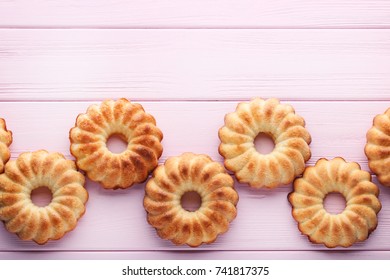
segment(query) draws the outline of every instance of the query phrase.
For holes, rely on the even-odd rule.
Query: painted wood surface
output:
[[[142,205],[144,190],[144,184],[137,185],[127,190],[108,191],[103,189],[96,183],[89,181],[86,186],[90,196],[85,216],[81,219],[76,229],[57,242],[50,242],[44,246],[21,241],[13,234],[8,233],[4,228],[0,228],[0,251],[51,250],[70,250],[74,251],[87,250],[126,250],[130,251],[159,250],[189,250],[186,246],[176,246],[160,239],[146,221],[146,215]],[[292,186],[286,186],[273,190],[254,190],[243,184],[235,184],[240,196],[238,216],[231,225],[230,230],[211,245],[204,246],[191,250],[264,250],[268,251],[273,250],[323,250],[323,246],[311,244],[298,230],[295,222],[291,216],[291,208],[286,198]],[[368,170],[363,148],[365,143],[365,133],[371,126],[373,117],[387,108],[389,102],[377,102],[291,101],[297,113],[304,117],[313,139],[311,146],[313,155],[308,164],[313,165],[316,160],[322,157],[342,156],[348,160],[355,161],[361,164],[363,169]],[[234,110],[237,103],[233,101],[205,102],[174,102],[170,101],[150,102],[142,102],[145,109],[156,117],[157,123],[164,134],[164,152],[160,162],[165,161],[167,157],[181,154],[186,151],[207,154],[217,161],[223,161],[217,151],[219,142],[217,134],[218,128],[223,125],[223,118],[225,114]],[[78,114],[84,112],[88,106],[95,102],[0,102],[0,111],[7,122],[8,128],[13,131],[14,141],[11,147],[12,157],[17,157],[20,152],[41,149],[63,152],[70,159],[68,133]],[[387,234],[390,229],[390,189],[382,188],[380,199],[384,205],[379,217],[379,227],[366,242],[354,245],[350,250],[390,250],[390,241]]]
[[[71,100],[95,100],[131,94],[132,99],[139,100],[230,100],[249,99],[254,96],[276,97],[288,100],[386,100],[390,95],[390,31],[386,30],[77,30],[38,30],[0,29],[0,99],[5,100]]]
[[[124,0],[88,0],[84,1],[72,0],[49,1],[41,0],[18,0],[14,1],[0,0],[0,27],[25,28],[51,28],[55,27],[68,28],[172,28],[326,28],[381,28],[388,27],[390,22],[390,3],[386,0],[320,0],[316,1],[304,0],[297,1],[285,0],[266,1],[248,0],[237,1],[231,0],[216,0],[212,1],[202,0],[193,1],[189,0],[166,0],[152,1],[134,0],[130,1]]]
[[[142,104],[146,110],[156,117],[158,125],[164,133],[162,163],[169,157],[188,151],[209,154],[215,161],[223,162],[217,151],[219,142],[216,130],[223,125],[223,115],[234,110],[237,103],[258,96],[265,98],[276,97],[294,106],[298,114],[304,117],[312,137],[310,166],[319,158],[342,156],[347,160],[357,162],[368,171],[367,160],[363,152],[366,131],[371,127],[373,117],[390,107],[390,2],[385,0],[255,1],[89,1],[0,0],[0,117],[5,118],[15,137],[10,151],[14,160],[21,152],[42,149],[61,152],[70,160],[68,133],[77,115],[85,111],[89,105],[110,98],[126,97]],[[320,245],[313,245],[297,229],[287,197],[292,185],[278,187],[274,190],[254,190],[243,184],[235,184],[240,196],[237,216],[227,233],[219,237],[215,243],[195,248],[176,246],[159,238],[152,227],[148,225],[142,203],[144,183],[126,190],[108,191],[88,179],[86,187],[90,194],[86,213],[74,231],[57,241],[41,246],[20,240],[0,226],[0,259],[283,259],[390,259],[390,189],[379,185],[374,175],[373,181],[380,186],[383,207],[379,215],[379,226],[366,242],[356,244],[348,249],[327,249]],[[337,201],[331,200],[330,207],[336,207]]]
[[[208,260],[212,259],[235,260],[318,260],[388,260],[390,257],[389,251],[334,251],[330,252],[325,250],[319,250],[317,251],[178,251],[88,251],[81,251],[77,252],[67,251],[61,251],[53,252],[44,251],[4,252],[0,252],[0,260],[8,259],[15,260],[22,260],[29,259],[42,260],[53,259],[53,255],[56,260],[108,260],[112,259],[117,260],[184,260]]]
[[[291,104],[299,115],[305,118],[306,126],[312,137],[311,149],[313,154],[307,165],[313,165],[321,156],[330,158],[341,156],[348,160],[358,162],[364,170],[368,170],[367,159],[363,151],[366,140],[366,132],[372,125],[372,121],[375,115],[382,113],[389,107],[390,101],[374,101],[370,102],[348,101],[339,102],[333,101],[287,101],[281,100],[281,102]],[[225,114],[234,111],[239,101],[201,101],[197,102],[179,101],[139,101],[147,112],[151,113],[156,119],[158,127],[164,132],[163,146],[164,150],[159,162],[163,163],[169,156],[175,156],[188,151],[207,154],[217,161],[222,162],[222,158],[218,153],[219,140],[218,135],[218,129],[223,126]],[[16,158],[21,152],[42,149],[61,152],[68,158],[72,158],[70,154],[68,137],[69,131],[74,125],[77,115],[85,112],[90,105],[99,103],[99,101],[72,102],[0,102],[0,116],[6,119],[8,129],[12,130],[14,140],[11,146],[11,158]],[[131,99],[131,94],[124,96]]]
[[[312,245],[305,236],[301,235],[291,215],[291,208],[287,200],[287,195],[291,190],[291,186],[281,187],[273,191],[265,190],[253,190],[241,184],[236,184],[240,199],[238,206],[238,216],[231,224],[228,232],[218,238],[213,244],[192,248],[185,246],[176,246],[169,242],[159,238],[154,230],[146,221],[146,214],[143,208],[142,203],[144,192],[144,184],[135,186],[128,190],[111,192],[103,190],[98,184],[89,181],[86,186],[90,196],[87,206],[87,212],[80,220],[75,230],[69,233],[60,240],[47,243],[44,247],[31,242],[22,242],[13,234],[9,233],[2,227],[0,231],[0,251],[54,251],[159,251],[264,251],[313,251],[326,249],[321,245]],[[390,189],[382,189],[380,197],[383,207],[379,215],[379,226],[364,243],[356,243],[349,251],[389,251],[390,245],[388,235],[390,220]],[[346,250],[342,248],[329,250],[329,253]]]

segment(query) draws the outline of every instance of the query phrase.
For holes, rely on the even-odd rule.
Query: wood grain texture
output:
[[[14,160],[21,152],[42,149],[61,152],[70,160],[68,133],[79,113],[83,113],[89,105],[107,98],[127,97],[140,103],[157,118],[157,123],[164,133],[162,163],[169,157],[188,151],[209,154],[215,161],[223,162],[217,151],[219,142],[217,131],[223,124],[224,114],[234,111],[237,102],[257,97],[276,97],[294,106],[297,113],[305,118],[307,128],[312,136],[310,165],[320,158],[342,156],[347,160],[358,162],[364,170],[369,170],[363,150],[366,132],[371,126],[373,117],[385,111],[390,105],[390,2],[386,0],[338,0],[216,1],[164,0],[159,1],[91,0],[82,1],[70,0],[49,1],[43,0],[0,0],[0,117],[4,117],[15,138],[10,151]],[[136,185],[128,190],[108,191],[88,179],[86,187],[90,194],[87,211],[75,230],[60,240],[43,246],[21,241],[0,225],[0,259],[390,259],[390,189],[381,187],[373,175],[374,182],[380,186],[383,207],[379,215],[379,225],[366,242],[356,244],[348,249],[327,249],[320,245],[313,245],[299,231],[291,215],[291,208],[286,198],[292,185],[278,187],[274,190],[253,190],[242,184],[235,184],[239,193],[238,214],[227,233],[219,237],[215,243],[194,249],[161,240],[147,221],[142,204],[144,184]]]
[[[388,100],[390,89],[390,31],[386,30],[77,30],[38,30],[0,29],[0,100],[83,101],[130,95],[133,100],[233,100],[248,99],[254,96],[275,97],[287,100]]]
[[[142,204],[144,184],[137,185],[127,190],[110,191],[104,190],[98,184],[88,181],[87,186],[90,196],[85,216],[81,219],[76,229],[57,242],[50,242],[44,246],[21,241],[13,234],[0,227],[0,251],[25,251],[36,250],[49,251],[68,250],[72,251],[89,250],[127,250],[131,251],[156,250],[189,250],[186,246],[178,247],[160,239],[146,221],[146,214]],[[261,251],[282,250],[324,250],[323,246],[311,244],[306,237],[301,235],[291,215],[291,208],[287,200],[287,195],[291,190],[291,186],[286,186],[273,190],[252,190],[247,185],[236,184],[240,197],[238,208],[238,216],[227,233],[219,237],[215,243],[190,250],[257,250]],[[351,102],[299,101],[289,102],[305,120],[313,139],[311,146],[313,156],[307,165],[312,165],[319,157],[329,157],[342,156],[351,161],[356,161],[361,164],[363,169],[368,170],[363,148],[365,143],[365,133],[371,125],[374,116],[384,111],[389,106],[390,100],[386,102],[375,101],[369,102],[355,101]],[[223,161],[217,151],[219,142],[217,134],[218,128],[223,125],[223,118],[225,114],[234,110],[237,102],[230,101],[220,102],[168,101],[150,102],[139,102],[144,106],[145,110],[155,116],[158,125],[164,133],[162,163],[168,157],[188,151],[207,154],[217,161]],[[96,102],[76,102],[0,102],[1,117],[5,118],[9,129],[13,131],[14,141],[10,148],[13,159],[22,151],[34,150],[43,148],[64,153],[70,159],[68,133],[73,125],[77,114],[84,112],[89,105]],[[379,216],[379,227],[366,242],[354,245],[350,250],[390,250],[390,241],[387,234],[390,229],[390,189],[382,187],[380,198],[383,204],[383,208]]]
[[[224,251],[220,252],[216,251],[79,251],[75,252],[69,251],[35,251],[13,252],[0,252],[0,260],[50,260],[54,259],[59,260],[147,260],[240,260],[373,260],[386,260],[390,259],[390,252],[386,251],[323,251],[320,250],[316,251]]]
[[[86,27],[91,28],[298,28],[379,28],[388,27],[390,23],[390,3],[385,0],[326,0],[312,1],[308,0],[294,1],[287,0],[267,1],[243,0],[244,1],[222,0],[211,1],[201,0],[196,1],[186,0],[135,1],[117,0],[106,1],[102,0],[96,1],[89,0],[85,1],[69,0],[53,1],[37,0],[33,1],[25,0],[8,1],[2,0],[0,4],[0,27],[8,27],[51,28],[55,27],[70,28]]]
[[[0,227],[0,251],[122,251],[189,251],[238,251],[309,251],[324,250],[324,246],[311,244],[299,231],[295,222],[291,215],[291,208],[287,200],[287,195],[291,190],[291,186],[281,187],[273,191],[249,189],[246,185],[236,184],[240,199],[238,206],[238,216],[231,224],[228,232],[221,236],[212,244],[194,248],[190,248],[186,246],[175,246],[171,242],[160,239],[153,228],[146,222],[146,214],[142,204],[144,192],[144,184],[138,185],[128,190],[122,191],[105,191],[96,183],[88,182],[87,186],[90,196],[87,206],[87,212],[80,220],[75,230],[64,236],[61,240],[47,243],[44,247],[31,242],[22,242],[13,234],[7,232],[4,227]],[[379,226],[365,242],[355,244],[349,250],[375,251],[390,250],[390,242],[388,238],[388,232],[390,225],[390,190],[382,188],[380,197],[383,207],[379,215]],[[327,252],[341,251],[345,249],[337,248]]]
[[[297,113],[305,119],[307,128],[312,136],[311,150],[313,155],[307,164],[312,166],[321,156],[330,158],[341,156],[350,161],[357,161],[364,170],[368,170],[367,159],[363,151],[366,140],[366,133],[372,125],[373,118],[378,114],[383,113],[390,105],[390,99],[386,101],[374,101],[370,102],[348,101],[341,102],[327,101],[280,101],[292,105]],[[208,101],[192,102],[178,101],[180,102],[168,101],[163,102],[139,101],[146,111],[156,117],[157,125],[164,134],[163,144],[164,150],[159,163],[163,163],[169,156],[174,156],[188,151],[207,154],[217,161],[222,162],[222,158],[218,153],[219,140],[218,135],[218,129],[223,126],[225,114],[234,111],[238,102],[234,101],[214,102]],[[11,157],[16,158],[21,152],[37,150],[44,148],[50,151],[57,151],[62,153],[68,158],[72,158],[69,151],[69,131],[74,125],[77,115],[85,112],[89,105],[101,103],[99,100],[84,102],[0,102],[0,116],[6,120],[8,129],[12,131],[14,140],[11,146]],[[132,99],[132,95],[125,95],[126,98]]]

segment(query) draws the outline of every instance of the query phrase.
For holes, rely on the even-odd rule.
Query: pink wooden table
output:
[[[390,106],[390,2],[385,0],[253,1],[178,1],[91,1],[62,0],[58,1],[0,0],[0,117],[5,118],[14,138],[11,150],[13,160],[22,152],[43,149],[61,152],[70,160],[68,133],[78,114],[84,112],[89,105],[110,98],[126,97],[143,105],[145,109],[156,117],[158,125],[164,133],[162,163],[169,157],[187,151],[209,154],[215,161],[223,162],[217,151],[219,141],[216,130],[223,125],[223,115],[234,110],[237,103],[258,96],[265,98],[276,97],[294,106],[298,114],[304,117],[312,137],[312,157],[307,165],[312,165],[320,158],[341,156],[350,161],[357,161],[365,171],[369,169],[363,150],[366,132],[371,126],[373,117]],[[183,246],[178,247],[159,238],[152,227],[148,225],[142,204],[144,183],[126,190],[108,191],[88,180],[86,187],[90,195],[86,213],[75,230],[58,241],[39,246],[31,242],[23,242],[0,226],[0,259],[40,258],[73,259],[152,259],[159,258],[182,259],[296,259],[390,259],[390,189],[380,186],[383,207],[379,215],[379,226],[366,242],[356,244],[348,249],[327,249],[323,246],[311,244],[298,230],[286,197],[292,185],[270,190],[254,190],[245,185],[235,184],[240,196],[237,216],[227,233],[219,237],[215,243],[194,249]]]

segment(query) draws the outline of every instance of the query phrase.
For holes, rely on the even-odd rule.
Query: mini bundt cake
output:
[[[218,235],[227,231],[229,227],[229,223],[237,216],[236,205],[238,201],[238,195],[234,188],[234,182],[231,176],[227,174],[222,165],[214,161],[209,157],[205,155],[196,155],[192,153],[185,153],[180,156],[168,158],[164,165],[161,165],[155,169],[153,176],[147,183],[145,192],[144,205],[147,212],[147,219],[150,225],[156,228],[158,234],[161,238],[171,240],[174,244],[179,245],[186,244],[193,247],[199,246],[203,243],[210,243],[214,242]],[[181,204],[181,199],[184,194],[193,191],[197,192],[201,198],[201,204],[199,209],[195,211],[188,211],[183,208]]]
[[[235,112],[225,115],[225,125],[219,131],[219,137],[221,141],[219,148],[219,152],[225,159],[224,163],[226,168],[234,173],[239,182],[248,184],[253,187],[258,188],[264,187],[273,188],[279,185],[291,183],[295,177],[301,174],[305,168],[305,162],[309,160],[311,156],[309,145],[311,141],[311,136],[305,128],[305,123],[304,119],[296,114],[292,106],[279,103],[279,100],[274,98],[265,100],[257,98],[249,102],[239,103]],[[254,144],[255,137],[261,133],[269,135],[273,140],[275,144],[274,150],[268,154],[262,154],[257,151]]]
[[[369,173],[360,169],[360,166],[354,162],[347,163],[343,158],[336,158],[329,161],[325,159],[318,160],[314,167],[307,167],[302,178],[299,178],[294,181],[294,190],[289,194],[288,199],[292,206],[292,214],[294,218],[298,223],[299,230],[308,237],[311,242],[325,245],[330,248],[338,246],[348,247],[359,241],[363,241],[367,239],[370,233],[376,229],[378,221],[377,215],[381,208],[381,204],[378,199],[379,191],[378,187],[371,182],[371,177]],[[333,192],[342,194],[346,200],[346,206],[343,212],[338,214],[331,214],[324,209],[324,199],[327,194]]]
[[[0,118],[0,173],[4,172],[4,167],[5,163],[9,160],[10,156],[9,146],[11,145],[12,141],[12,132],[7,130],[6,123],[4,119]]]
[[[70,160],[66,160],[62,154],[56,153],[49,153],[43,150],[40,151],[23,153],[15,160],[9,161],[5,166],[5,173],[0,175],[0,218],[5,224],[6,229],[10,232],[15,233],[23,240],[32,240],[39,244],[44,244],[50,239],[55,240],[60,239],[65,233],[70,231],[75,228],[78,220],[85,212],[85,204],[88,198],[88,194],[84,187],[85,179],[83,175],[76,170],[75,163]],[[35,189],[41,187],[46,187],[52,192],[52,200],[46,207],[39,207],[32,203],[31,196],[31,192]]]
[[[91,105],[85,114],[80,114],[77,118],[75,127],[70,130],[71,152],[76,159],[76,163],[79,168],[85,171],[87,175],[90,179],[101,183],[103,187],[108,189],[127,188],[136,183],[142,182],[146,180],[149,174],[158,164],[158,160],[162,153],[162,147],[161,142],[163,135],[161,131],[156,126],[156,122],[153,116],[145,112],[143,108],[140,104],[132,103],[126,99],[122,98],[116,101],[106,100],[99,105]],[[118,135],[124,139],[128,144],[126,150],[119,154],[111,152],[107,147],[106,142],[111,135]]]
[[[372,128],[368,130],[366,137],[367,137],[367,143],[365,147],[365,153],[368,159],[368,163],[371,170],[373,172],[377,175],[380,183],[385,186],[390,187],[390,108],[383,114],[377,115],[374,119]]]

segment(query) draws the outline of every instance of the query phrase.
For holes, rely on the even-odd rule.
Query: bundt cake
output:
[[[383,114],[377,115],[374,119],[372,128],[368,130],[366,137],[367,137],[367,143],[365,147],[365,153],[368,159],[369,168],[377,175],[380,183],[385,186],[390,187],[390,108]]]
[[[219,148],[219,152],[225,159],[224,163],[226,168],[234,173],[239,182],[248,184],[253,187],[258,188],[264,187],[273,188],[279,185],[291,183],[295,177],[299,175],[304,171],[305,163],[311,156],[309,145],[311,141],[311,136],[305,128],[305,123],[304,119],[296,114],[292,106],[279,103],[279,100],[274,98],[265,100],[256,98],[249,102],[239,103],[235,112],[225,115],[225,124],[219,131],[219,137],[221,141]],[[255,137],[261,133],[269,135],[273,140],[275,144],[274,150],[268,154],[262,154],[257,151],[254,144]]]
[[[5,163],[9,160],[10,156],[9,146],[11,145],[12,141],[12,132],[7,130],[6,123],[4,119],[0,118],[0,173],[4,172],[4,167]]]
[[[59,239],[66,233],[75,228],[78,220],[85,212],[85,204],[88,198],[88,194],[84,186],[85,180],[83,175],[76,170],[75,163],[70,160],[66,160],[62,154],[56,153],[50,153],[44,150],[23,153],[15,160],[9,161],[5,166],[5,172],[0,175],[0,218],[5,224],[6,229],[10,232],[15,233],[23,240],[32,240],[39,244],[44,244],[50,239],[54,240]],[[51,203],[44,207],[40,207],[34,204],[31,199],[31,192],[35,189],[41,187],[46,187],[52,192],[52,198]]]
[[[211,243],[215,241],[218,235],[227,231],[229,227],[229,223],[237,216],[236,205],[238,201],[238,195],[234,188],[234,182],[232,178],[225,170],[221,164],[213,161],[209,156],[190,153],[185,153],[180,156],[168,158],[165,164],[156,168],[151,179],[147,182],[146,187],[144,201],[144,206],[147,212],[147,219],[150,225],[156,228],[158,234],[161,238],[170,240],[176,245],[187,244],[193,247],[199,246],[203,243]],[[199,209],[195,211],[189,211],[184,209],[181,204],[181,199],[184,194],[193,191],[197,192],[201,198],[201,204]]]
[[[294,190],[289,194],[288,199],[292,206],[292,214],[294,218],[298,223],[299,230],[308,237],[311,242],[325,245],[330,248],[338,246],[349,247],[358,241],[362,241],[366,240],[371,232],[375,230],[378,222],[377,215],[381,208],[381,204],[378,198],[379,190],[377,186],[371,182],[371,177],[369,173],[361,170],[359,165],[354,162],[347,162],[341,158],[336,158],[331,160],[322,159],[318,160],[314,167],[307,167],[303,174],[303,178],[299,178],[294,181]],[[345,198],[346,202],[346,206],[343,212],[338,214],[331,214],[324,209],[324,198],[331,192],[341,193]]]
[[[91,105],[85,114],[80,114],[77,118],[75,127],[70,130],[71,152],[76,159],[76,163],[79,168],[85,171],[87,175],[90,179],[101,183],[103,187],[108,189],[127,188],[131,186],[135,183],[139,183],[145,181],[149,173],[157,166],[158,160],[162,153],[162,147],[161,142],[163,135],[161,131],[156,126],[156,122],[153,116],[145,112],[143,108],[140,104],[132,103],[126,99],[122,98],[116,101],[106,100],[99,105]],[[128,144],[126,150],[119,154],[111,152],[107,147],[106,142],[111,135],[118,135],[124,139]]]

